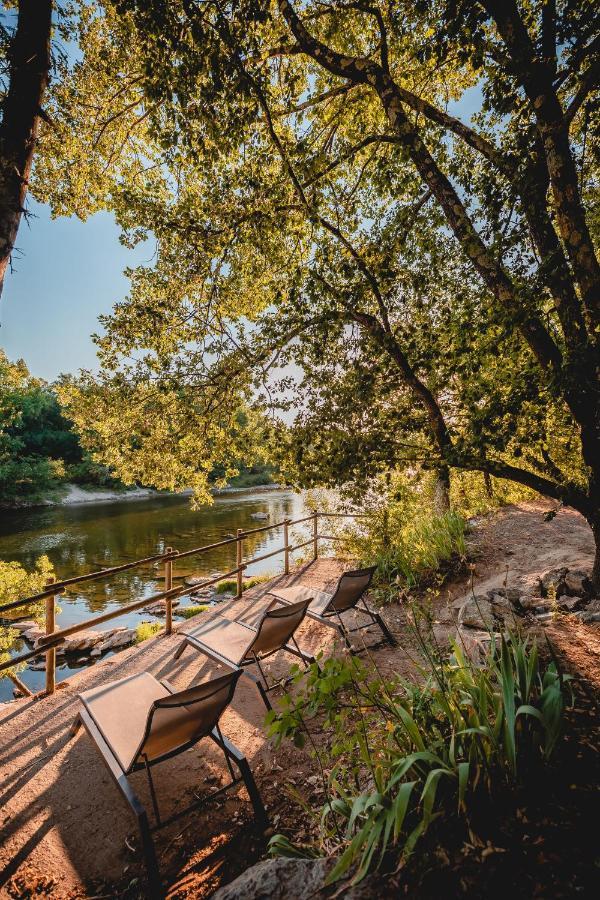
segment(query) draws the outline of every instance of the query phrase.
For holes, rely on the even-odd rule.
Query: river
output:
[[[261,492],[259,488],[248,492],[227,494],[215,497],[214,504],[193,511],[188,498],[164,496],[99,504],[56,506],[0,512],[0,560],[18,562],[30,570],[39,556],[46,554],[53,565],[58,580],[162,553],[169,547],[182,551],[216,542],[234,533],[237,528],[250,529],[263,524],[252,517],[256,512],[266,514],[270,523],[303,516],[304,510],[303,497],[290,491],[269,490]],[[57,599],[61,610],[57,617],[57,627],[63,627],[163,590],[160,568],[145,566],[104,579],[75,586]],[[235,567],[235,543],[174,565],[174,575],[205,575],[216,572],[225,572]],[[249,536],[244,542],[245,560],[266,553],[282,544],[282,528]],[[283,553],[262,562],[249,565],[245,576],[283,571]],[[131,626],[154,619],[147,613],[133,612],[97,627],[107,629],[123,624]],[[45,673],[27,668],[19,676],[31,690],[41,690]],[[12,698],[13,686],[8,679],[0,678],[0,701]],[[77,666],[63,662],[57,669],[57,681],[66,678]],[[26,646],[19,640],[14,650]],[[296,533],[307,534],[300,525]]]

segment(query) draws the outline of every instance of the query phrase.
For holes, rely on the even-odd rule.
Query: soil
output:
[[[180,641],[176,635],[149,640],[79,674],[51,698],[17,701],[0,709],[0,896],[15,898],[43,895],[60,898],[145,896],[144,873],[135,827],[85,733],[71,741],[67,729],[77,710],[76,692],[144,669],[184,687],[217,673],[190,649],[175,663],[172,656]],[[548,771],[548,784],[507,799],[503,809],[479,811],[467,832],[457,820],[434,827],[406,869],[374,880],[372,896],[453,897],[591,897],[598,873],[597,794],[600,735],[597,700],[600,695],[600,625],[583,625],[573,615],[561,615],[540,631],[540,642],[549,641],[564,667],[577,677],[575,707],[569,712],[568,737],[556,765]],[[499,585],[526,587],[552,567],[590,569],[593,556],[592,533],[579,514],[564,508],[550,523],[543,520],[548,504],[537,502],[508,507],[475,523],[468,541],[471,567],[428,596],[440,631],[450,633],[457,604],[472,589],[484,591]],[[160,869],[171,898],[205,898],[265,855],[266,836],[256,830],[246,794],[242,790],[156,834]],[[274,828],[296,842],[309,842],[316,829],[315,818],[323,799],[311,753],[285,744],[275,751],[265,734],[263,705],[252,685],[242,678],[233,703],[222,719],[223,732],[247,755]],[[166,763],[158,787],[159,803],[189,802],[190,791],[218,786],[225,774],[221,760],[202,742],[197,752],[186,753]],[[381,672],[413,673],[418,650],[406,626],[406,607],[397,603],[385,609],[384,617],[399,641],[398,648],[381,647],[373,652]],[[348,561],[320,559],[281,583],[298,582],[330,590]],[[311,622],[303,623],[298,642],[310,652],[334,650],[333,633]],[[251,618],[261,606],[265,585],[246,594],[242,612]],[[149,804],[143,773],[133,777],[143,802]],[[290,660],[282,656],[272,665],[274,675],[283,675]],[[182,625],[184,631],[215,613],[207,613]],[[232,603],[226,608],[229,616],[239,615],[242,606]],[[586,817],[594,811],[594,828],[586,827]]]

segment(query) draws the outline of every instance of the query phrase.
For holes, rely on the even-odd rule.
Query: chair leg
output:
[[[256,820],[259,825],[264,828],[268,825],[268,817],[259,791],[246,758],[239,749],[223,736],[219,729],[215,728],[211,734],[212,739],[217,743],[224,753],[227,759],[233,759],[240,772],[253,807]]]
[[[156,851],[147,817],[145,810],[136,814],[144,857],[148,883],[149,895],[154,900],[161,900],[164,896],[164,890],[162,884],[156,855]]]
[[[374,612],[373,616],[388,643],[393,647],[397,646],[397,641],[391,633],[388,628],[380,614]]]
[[[268,817],[262,799],[246,758],[242,757],[241,759],[237,759],[236,762],[242,776],[247,791],[252,804],[257,824],[262,828],[266,828],[268,824]]]
[[[185,650],[187,646],[187,639],[184,639],[177,649],[174,655],[174,659],[179,659]]]
[[[78,714],[70,727],[69,732],[69,737],[74,737],[82,726],[82,722],[81,718]]]

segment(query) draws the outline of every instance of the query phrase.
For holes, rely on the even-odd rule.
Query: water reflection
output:
[[[169,545],[180,552],[222,540],[235,533],[237,528],[252,529],[268,523],[252,519],[253,513],[266,513],[270,523],[304,515],[303,497],[288,491],[255,491],[251,493],[227,495],[215,499],[214,505],[191,510],[188,498],[158,497],[142,500],[0,512],[0,558],[5,561],[16,561],[31,569],[40,555],[46,553],[53,564],[58,580],[165,552]],[[164,585],[162,567],[147,565],[100,581],[77,585],[59,598],[61,611],[56,620],[59,628],[161,591]],[[182,576],[202,576],[228,571],[236,566],[236,548],[233,544],[190,558],[174,565],[175,585],[180,585]],[[282,528],[251,535],[244,540],[244,560],[273,550],[282,545]],[[280,554],[262,562],[248,565],[247,575],[281,571],[284,557]],[[139,613],[132,613],[98,627],[109,628],[118,625],[134,625],[141,621]],[[7,682],[3,678],[0,682],[0,697],[6,693]]]

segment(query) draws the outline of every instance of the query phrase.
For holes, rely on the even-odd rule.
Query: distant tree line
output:
[[[35,504],[51,497],[66,483],[111,489],[126,487],[123,481],[114,475],[108,466],[96,462],[91,451],[82,447],[73,423],[65,415],[53,386],[31,375],[23,361],[10,362],[4,352],[0,350],[0,505]],[[230,479],[232,484],[243,488],[272,482],[274,468],[260,461],[254,461],[245,466],[241,461],[238,466],[239,474]],[[216,466],[210,476],[213,483],[222,479],[226,473],[225,466]]]

